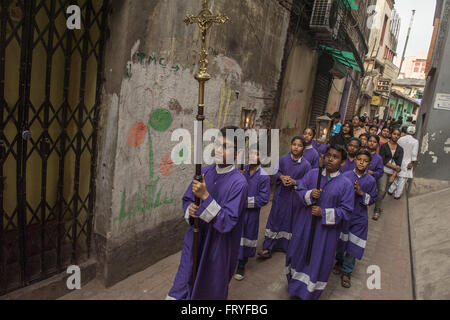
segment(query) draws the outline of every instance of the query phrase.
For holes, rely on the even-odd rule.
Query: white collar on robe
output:
[[[225,174],[230,172],[234,170],[235,169],[235,165],[231,165],[223,168],[220,168],[216,163],[216,172],[219,174]]]
[[[340,175],[340,171],[338,170],[337,172],[330,174],[331,179],[332,178],[335,178],[339,176]],[[323,169],[322,174],[322,176],[326,176],[326,169]]]
[[[301,156],[299,160],[296,161],[300,164],[302,162],[303,156],[302,157]],[[294,162],[294,160],[291,152],[291,158]]]
[[[357,176],[359,179],[365,175],[367,173],[365,173],[362,175],[361,176],[356,173],[356,169],[353,170],[353,171]]]
[[[311,145],[305,147],[305,150],[308,150],[313,148],[313,147],[312,143]]]

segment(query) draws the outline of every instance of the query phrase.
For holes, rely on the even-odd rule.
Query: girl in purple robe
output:
[[[286,269],[289,293],[304,300],[318,299],[326,286],[333,267],[338,240],[343,228],[343,222],[349,219],[354,203],[354,191],[352,183],[339,172],[339,168],[346,158],[346,152],[342,146],[330,146],[324,157],[325,163],[325,169],[313,169],[308,172],[303,179],[296,193],[297,200],[300,204],[300,208],[297,212],[298,217],[293,228],[293,233],[286,259]],[[311,225],[313,218],[317,219],[309,266],[306,262]],[[322,176],[319,191],[317,187],[319,170]]]
[[[370,135],[368,141],[368,148],[367,150],[371,153],[372,157],[371,164],[368,169],[368,174],[372,175],[375,179],[377,182],[384,174],[384,169],[383,160],[382,158],[377,152],[379,146],[380,138],[378,135]]]
[[[320,164],[320,157],[318,152],[312,145],[314,137],[315,137],[316,133],[315,129],[311,128],[306,128],[303,133],[303,137],[305,141],[303,156],[310,164],[312,168],[318,168]]]
[[[245,167],[243,174],[247,180],[249,186],[248,193],[248,199],[243,219],[243,227],[239,255],[239,261],[236,273],[233,277],[239,281],[244,280],[245,266],[248,262],[248,258],[255,257],[258,237],[260,212],[261,208],[269,202],[271,193],[270,182],[270,177],[260,165],[259,151],[256,144],[249,148],[249,159],[250,165]]]
[[[355,168],[355,160],[356,156],[361,148],[361,140],[358,138],[351,138],[347,146],[346,146],[348,154],[348,157],[346,161],[345,160],[345,165],[341,167],[340,172],[344,173],[348,171],[353,171]]]
[[[354,269],[356,259],[361,260],[363,256],[368,234],[368,207],[376,202],[377,197],[376,182],[375,178],[370,175],[366,172],[371,162],[372,157],[369,151],[363,150],[358,153],[355,161],[356,165],[355,170],[346,172],[342,175],[353,183],[355,195],[354,209],[349,220],[344,223],[344,229],[340,236],[336,258],[337,261],[334,270],[335,275],[342,272],[341,279],[341,285],[345,288],[351,288],[351,275]]]
[[[311,170],[311,166],[308,161],[304,158],[303,153],[305,140],[301,137],[297,136],[292,139],[291,144],[291,152],[279,160],[279,166],[277,174],[275,175],[276,187],[273,198],[271,211],[266,225],[265,238],[263,245],[263,250],[258,253],[261,258],[266,259],[271,258],[271,251],[277,248],[287,253],[289,242],[292,236],[292,223],[293,213],[298,207],[295,198],[295,190],[306,173]]]
[[[242,219],[247,201],[248,184],[245,178],[235,166],[226,162],[226,154],[234,151],[234,159],[237,159],[237,136],[232,139],[226,138],[227,132],[239,129],[235,127],[228,127],[222,129],[214,149],[215,153],[216,164],[208,166],[202,169],[203,179],[202,183],[194,180],[189,187],[183,197],[183,210],[190,227],[186,233],[179,267],[172,287],[166,299],[171,300],[227,300],[229,283],[234,273],[238,259],[242,229]],[[199,219],[198,265],[196,279],[191,283],[193,263],[192,251],[193,245],[193,219]],[[199,207],[195,206],[195,195],[201,199]]]

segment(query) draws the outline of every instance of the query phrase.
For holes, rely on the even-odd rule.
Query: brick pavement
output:
[[[366,250],[362,261],[357,261],[356,267],[352,280],[352,288],[348,289],[341,287],[339,277],[332,274],[327,287],[320,299],[341,300],[370,300],[374,299],[385,300],[399,299],[403,300],[412,299],[411,267],[410,262],[406,197],[397,201],[388,196],[385,200],[385,212],[378,221],[369,220],[369,233]],[[171,256],[107,289],[97,280],[93,280],[81,289],[63,297],[61,299],[134,299],[138,300],[153,299],[164,299],[170,288],[179,263],[180,253]],[[284,269],[285,255],[281,253],[274,253],[273,258],[266,261],[250,259],[246,271],[246,278],[240,282],[233,279],[230,285],[229,300],[260,300],[264,299],[271,300],[296,299],[287,293],[287,284]],[[378,265],[381,270],[381,290],[369,290],[365,284],[369,276],[366,272],[369,265]],[[262,245],[265,225],[270,209],[270,204],[262,209],[258,248]]]

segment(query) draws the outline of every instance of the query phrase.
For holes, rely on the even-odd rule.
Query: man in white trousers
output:
[[[394,196],[396,200],[400,199],[403,193],[404,187],[408,179],[413,179],[413,169],[417,162],[417,158],[418,154],[419,144],[418,140],[413,137],[416,132],[415,126],[410,126],[407,130],[407,134],[398,140],[398,144],[404,149],[404,155],[402,163],[401,170],[394,182],[390,187],[388,191],[389,194]]]

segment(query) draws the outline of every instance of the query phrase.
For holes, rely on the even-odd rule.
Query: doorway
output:
[[[69,0],[2,0],[0,10],[0,295],[48,278],[63,271],[71,264],[79,264],[89,258],[95,194],[95,164],[97,153],[97,130],[103,70],[103,60],[109,1]],[[66,10],[71,5],[78,5],[81,10],[82,30],[69,30],[66,25],[67,17]]]

